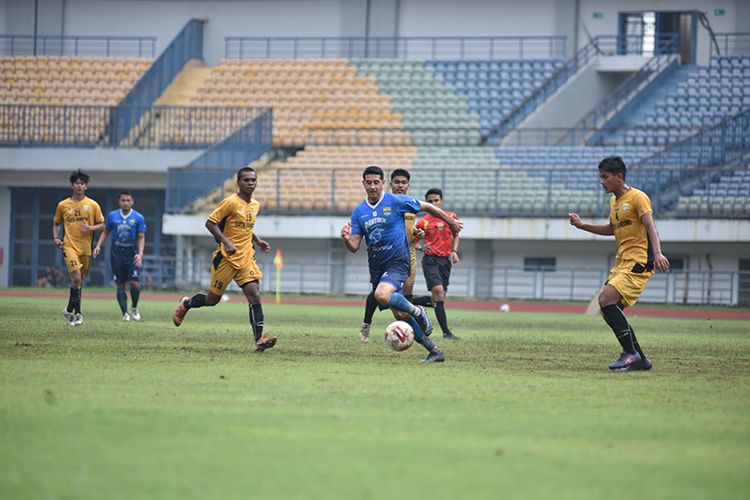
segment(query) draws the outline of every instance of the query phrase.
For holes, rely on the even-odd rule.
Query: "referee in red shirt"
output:
[[[424,243],[421,249],[424,254],[422,261],[422,267],[427,286],[431,293],[431,301],[445,339],[458,340],[459,338],[452,333],[448,326],[444,303],[449,281],[452,265],[459,262],[460,258],[458,253],[459,237],[454,235],[444,221],[428,214],[417,222],[416,227],[424,232]],[[425,194],[425,200],[438,208],[442,208],[443,192],[438,188],[432,188]],[[454,212],[446,211],[448,215],[458,220],[458,216]]]

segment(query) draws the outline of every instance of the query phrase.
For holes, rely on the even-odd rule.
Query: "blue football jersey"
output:
[[[113,240],[113,250],[133,251],[137,250],[137,233],[146,233],[146,226],[144,216],[135,210],[131,210],[127,217],[123,216],[122,211],[118,209],[110,212],[107,217],[105,224],[106,229],[111,232]]]
[[[410,266],[410,252],[405,228],[404,213],[417,213],[420,209],[420,201],[415,198],[404,195],[397,195],[386,192],[377,204],[371,205],[366,199],[355,208],[351,216],[352,234],[363,235],[367,244],[369,266],[371,270],[383,270],[391,266]]]

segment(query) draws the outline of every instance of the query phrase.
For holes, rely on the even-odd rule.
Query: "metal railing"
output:
[[[259,110],[255,117],[250,120],[219,143],[208,149],[187,166],[180,168],[169,168],[167,174],[167,183],[165,208],[167,212],[178,212],[183,210],[193,201],[221,188],[224,182],[239,168],[245,166],[258,159],[272,147],[272,109]]]
[[[180,32],[164,51],[148,69],[141,78],[122,100],[113,116],[118,123],[110,125],[117,135],[113,135],[113,143],[119,143],[129,132],[131,127],[137,124],[141,119],[141,115],[135,112],[140,108],[151,106],[190,59],[203,59],[203,34],[204,20],[192,19],[183,28]]]
[[[442,189],[447,205],[463,215],[491,217],[522,217],[565,218],[572,210],[586,217],[608,217],[610,198],[601,188],[596,162],[578,167],[551,167],[548,161],[541,161],[534,167],[494,168],[477,168],[463,165],[457,160],[441,160],[452,164],[452,168],[411,167],[411,186],[414,193],[423,193],[434,187]],[[277,168],[260,170],[255,197],[262,203],[265,213],[284,215],[347,215],[365,197],[361,185],[361,169],[345,168],[311,168],[303,169],[311,179],[302,192],[300,186],[300,168]],[[725,196],[703,194],[700,206],[690,212],[675,203],[678,196],[689,196],[695,189],[705,187],[722,175],[734,172],[738,167],[720,167],[685,169],[678,165],[654,170],[628,169],[628,183],[644,191],[651,197],[653,208],[658,217],[746,218],[750,217],[750,203],[740,199],[727,201]],[[228,182],[223,189],[214,187],[212,199],[191,211],[204,210],[216,201],[235,191],[235,186]],[[233,173],[224,171],[223,181],[227,181]]]
[[[499,299],[589,301],[606,280],[609,272],[609,268],[573,267],[557,268],[553,270],[529,269],[518,266],[504,266],[490,267],[471,265],[465,260],[451,272],[451,296],[464,298]],[[740,289],[741,279],[750,279],[750,272],[691,270],[680,270],[654,274],[638,303],[653,303],[719,305],[738,305],[741,293],[747,295],[749,291]],[[342,265],[320,255],[303,261],[285,258],[284,267],[279,276],[280,290],[284,293],[346,294],[366,295],[369,291],[369,282],[358,277],[366,273],[366,263]],[[192,259],[165,259],[164,266],[175,265],[175,270],[163,273],[164,276],[173,276],[175,288],[189,289],[208,286],[210,277],[210,254]],[[277,271],[273,265],[272,256],[260,254],[255,257],[265,278],[261,281],[261,292],[275,293]],[[228,288],[230,296],[234,293],[244,302],[244,297],[237,285],[233,284]],[[422,273],[418,272],[414,289],[422,289],[424,282]]]
[[[617,114],[622,112],[632,101],[634,97],[671,70],[679,65],[679,56],[671,53],[665,55],[659,55],[649,59],[641,69],[630,76],[612,92],[596,107],[581,119],[573,128],[578,129],[597,129],[603,126],[613,119]],[[583,138],[584,143],[600,133],[592,133],[589,137]],[[672,42],[677,43],[677,37]]]
[[[503,147],[525,146],[579,146],[585,143],[586,146],[627,146],[636,145],[665,147],[680,142],[690,135],[694,135],[702,130],[715,124],[714,119],[704,118],[704,125],[687,127],[667,126],[609,126],[594,128],[579,127],[575,128],[562,127],[540,128],[516,128],[504,132]]]
[[[727,56],[740,55],[750,55],[750,32],[739,32],[737,33],[715,33],[716,41],[716,45],[714,45],[713,41],[710,41],[710,53],[713,55]],[[718,44],[719,52],[715,51]]]
[[[576,55],[555,71],[550,77],[528,96],[495,127],[487,136],[486,141],[496,145],[503,138],[502,134],[514,129],[520,123],[543,102],[566,83],[572,76],[599,56],[642,54],[643,42],[644,37],[632,35],[615,35],[613,36],[598,36],[593,39],[577,52]],[[666,48],[660,53],[669,53],[668,50],[677,50],[673,34],[656,41],[657,46]]]
[[[566,36],[509,36],[487,37],[478,36],[460,37],[251,37],[234,36],[225,38],[225,59],[308,58],[387,58],[410,59],[486,59],[564,58],[566,50]]]
[[[685,186],[689,187],[700,181],[703,175],[716,172],[719,167],[732,164],[743,159],[750,151],[750,108],[734,116],[728,118],[716,126],[704,130],[676,144],[643,159],[629,168],[628,179],[639,183],[654,193],[652,200],[655,206],[670,206],[680,194],[686,194]]]
[[[206,148],[220,142],[251,119],[264,112],[265,108],[198,106],[159,106],[128,108],[90,105],[28,105],[0,104],[0,145],[7,147],[110,147],[133,148],[184,149]],[[131,126],[127,117],[141,116],[138,126]]]
[[[31,35],[0,35],[0,55],[11,56],[66,56],[89,57],[127,57],[150,58],[155,57],[156,37],[116,36],[61,36],[39,35],[35,37]]]

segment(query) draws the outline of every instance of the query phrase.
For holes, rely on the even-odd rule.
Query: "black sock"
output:
[[[132,307],[137,309],[140,296],[140,288],[139,286],[133,287],[131,284],[130,293],[131,291]]]
[[[263,335],[264,321],[264,317],[261,303],[260,302],[256,303],[249,304],[249,311],[250,321],[256,343]]]
[[[74,313],[79,314],[81,313],[81,309],[82,289],[80,288],[71,288],[71,301]]]
[[[373,291],[367,296],[366,300],[365,315],[364,313],[363,323],[370,324],[372,323],[373,318],[375,311],[378,307],[378,303],[375,298]]]
[[[198,308],[202,307],[206,305],[207,293],[206,291],[202,291],[197,293],[189,299],[187,304],[188,308]]]
[[[69,301],[66,307],[66,311],[69,313],[75,313],[75,305],[77,289],[72,287],[70,287],[69,292]]]
[[[426,307],[431,307],[433,306],[432,301],[432,297],[430,296],[420,296],[422,297],[417,297],[412,299],[411,302],[415,305],[420,305]]]
[[[605,320],[613,331],[617,339],[626,353],[633,354],[637,352],[633,343],[633,337],[627,320],[622,310],[615,303],[601,308]]]
[[[634,346],[636,350],[640,355],[644,360],[646,357],[642,350],[636,337],[635,332],[632,326],[632,325],[629,324],[628,326],[630,330]]]
[[[435,313],[437,318],[443,334],[446,334],[450,332],[447,322],[447,317],[445,312],[444,301],[436,301],[435,304]]]

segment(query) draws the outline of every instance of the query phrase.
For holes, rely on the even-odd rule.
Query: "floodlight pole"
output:
[[[33,55],[36,56],[37,54],[37,44],[38,22],[38,0],[34,0],[34,21],[33,44]]]

